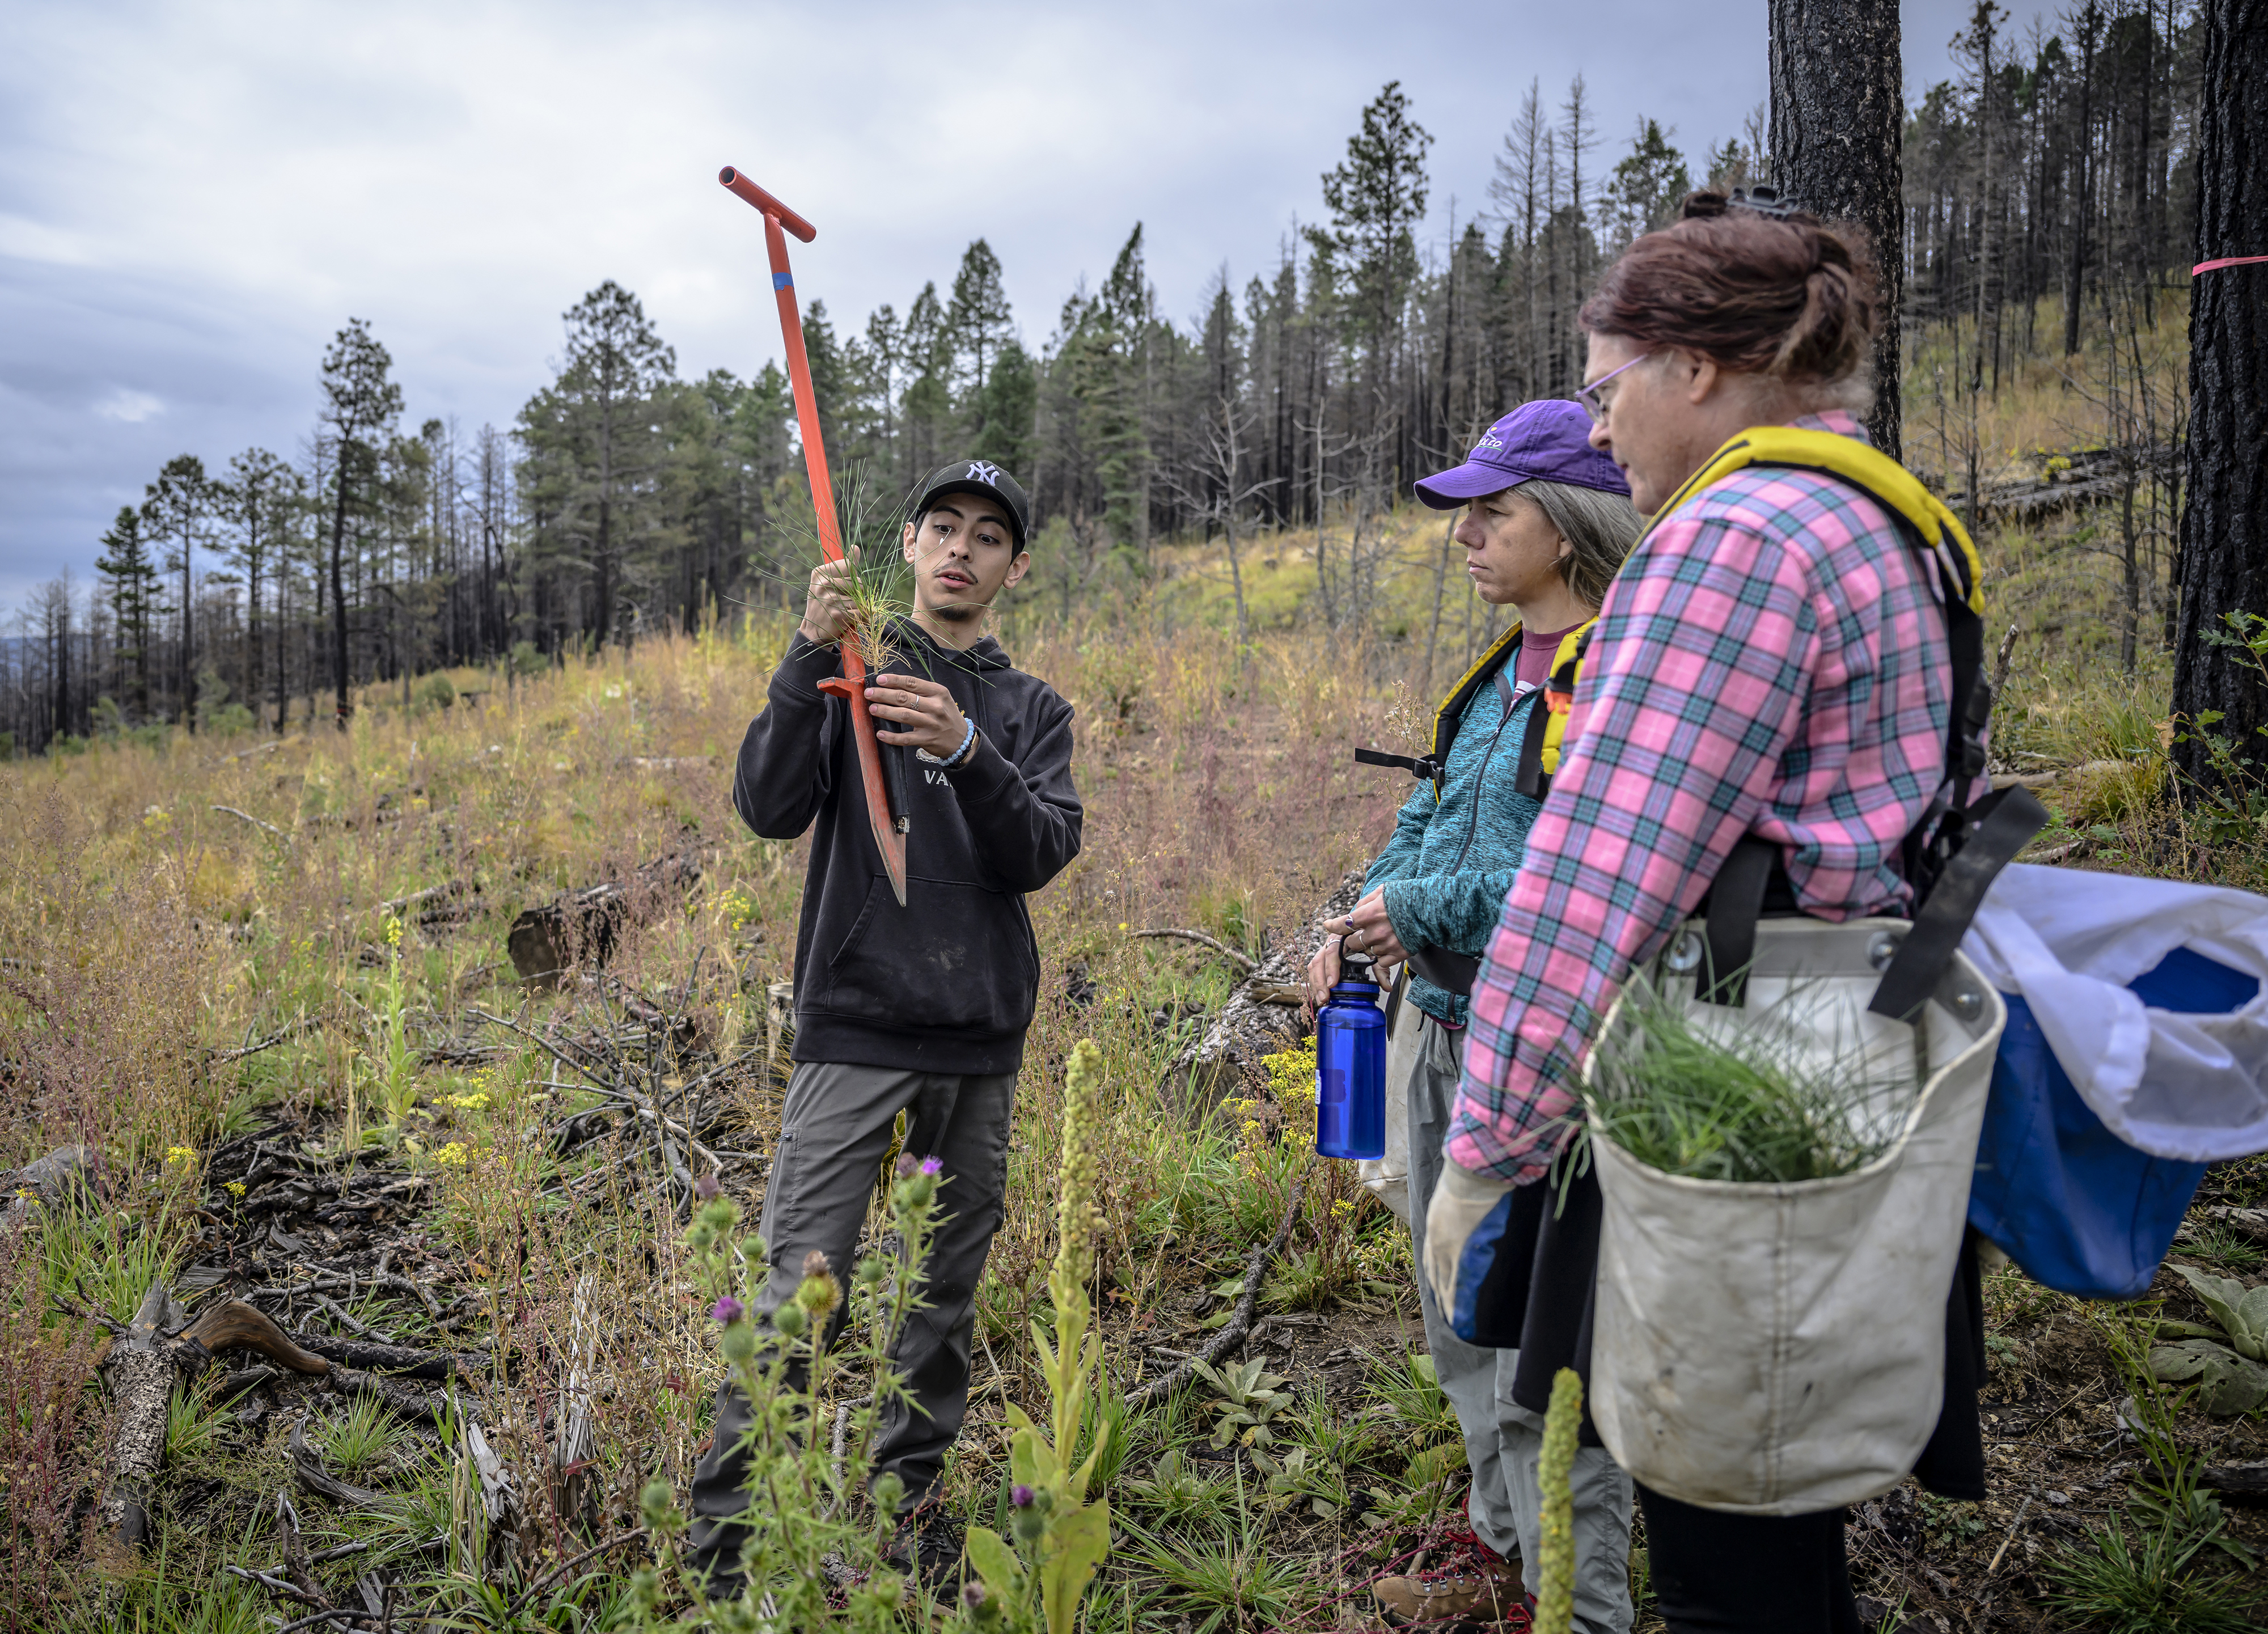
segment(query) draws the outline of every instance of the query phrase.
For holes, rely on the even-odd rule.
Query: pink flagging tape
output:
[[[2268,263],[2268,255],[2224,257],[2200,262],[2192,268],[2192,276],[2210,271],[2234,266]]]

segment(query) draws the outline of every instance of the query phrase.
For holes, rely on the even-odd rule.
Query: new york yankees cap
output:
[[[1485,431],[1462,464],[1413,484],[1418,497],[1431,508],[1446,510],[1534,479],[1628,496],[1628,482],[1611,458],[1589,445],[1590,418],[1578,403],[1564,400],[1534,400],[1513,409]]]
[[[979,459],[955,460],[936,469],[922,485],[909,515],[917,521],[946,496],[959,492],[987,497],[998,502],[1006,512],[1014,531],[1014,542],[1020,551],[1026,547],[1030,522],[1030,504],[1023,488],[998,464]]]

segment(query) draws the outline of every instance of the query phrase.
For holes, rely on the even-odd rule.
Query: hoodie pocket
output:
[[[1001,1034],[1027,1028],[1035,1012],[1038,960],[1020,898],[973,885],[916,879],[909,881],[909,906],[901,909],[884,878],[875,877],[859,916],[828,964],[826,988],[816,1005],[829,1013],[898,1029],[937,1027]]]

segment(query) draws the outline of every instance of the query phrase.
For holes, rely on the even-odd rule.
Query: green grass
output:
[[[1880,1156],[1896,1137],[1899,1121],[1869,1115],[1895,1096],[1910,1101],[1917,1088],[1911,1078],[1885,1078],[1868,1053],[1845,1049],[1816,1065],[1803,1059],[1808,1028],[1801,1020],[1771,1010],[1741,1012],[1746,1023],[1722,1040],[1703,1030],[1682,996],[1654,989],[1640,976],[1625,990],[1619,1018],[1594,1051],[1587,1131],[1664,1174],[1714,1181],[1789,1183],[1852,1174]]]
[[[396,1444],[400,1432],[387,1410],[370,1397],[357,1397],[342,1417],[335,1420],[323,1430],[319,1439],[326,1464],[335,1474],[350,1475],[369,1471],[386,1461]]]

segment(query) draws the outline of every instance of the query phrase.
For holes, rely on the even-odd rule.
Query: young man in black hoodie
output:
[[[1043,681],[1018,671],[983,626],[990,602],[1028,569],[1028,506],[1021,487],[992,462],[966,460],[941,468],[924,483],[902,539],[914,584],[914,617],[895,629],[899,659],[865,691],[885,756],[907,756],[907,904],[900,907],[871,832],[848,704],[817,687],[842,670],[836,643],[850,622],[843,563],[814,572],[806,613],[740,748],[733,801],[751,829],[770,839],[814,833],[797,941],[795,1061],[761,1221],[772,1272],[755,1314],[762,1321],[794,1292],[813,1250],[845,1282],[896,1115],[909,1114],[905,1152],[941,1160],[940,1225],[924,1272],[924,1299],[892,1351],[917,1409],[892,1408],[878,1430],[873,1469],[895,1473],[907,1495],[892,1557],[933,1581],[958,1564],[960,1541],[947,1520],[923,1501],[965,1416],[976,1288],[1002,1215],[1014,1086],[1036,997],[1039,956],[1022,896],[1046,885],[1079,851],[1083,813],[1071,777],[1072,708]],[[693,1481],[694,1560],[717,1590],[736,1586],[747,1498],[739,1444],[747,1403],[728,1386],[720,1396],[713,1441]]]

